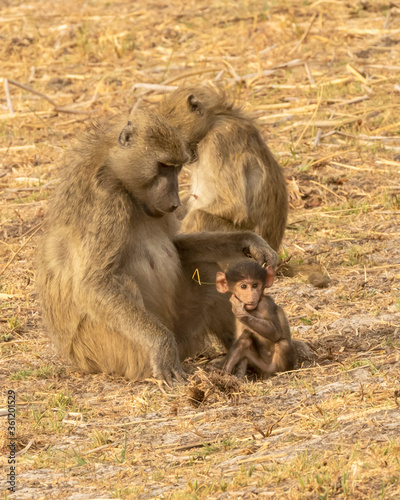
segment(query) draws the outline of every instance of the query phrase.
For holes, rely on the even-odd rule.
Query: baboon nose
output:
[[[170,200],[172,201],[171,206],[171,211],[175,211],[177,208],[181,206],[181,204],[180,197],[176,195],[175,200]]]

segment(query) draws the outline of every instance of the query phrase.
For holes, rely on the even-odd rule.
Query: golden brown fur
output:
[[[236,321],[236,328],[235,335],[236,339],[229,350],[224,363],[224,369],[228,374],[239,368],[239,375],[244,375],[248,364],[264,377],[270,376],[277,372],[290,370],[294,368],[297,360],[296,350],[292,341],[289,323],[282,308],[276,304],[270,296],[263,294],[263,290],[266,284],[268,285],[267,276],[260,278],[259,266],[253,261],[248,260],[235,263],[228,268],[227,273],[217,273],[217,288],[220,293],[232,293],[230,300]],[[240,275],[235,282],[227,275]]]
[[[256,235],[249,232],[228,234],[210,233],[177,236],[179,224],[173,211],[179,205],[178,174],[188,155],[182,138],[163,118],[141,111],[130,117],[106,126],[93,127],[69,156],[62,174],[62,179],[49,207],[46,228],[38,250],[37,282],[45,321],[59,353],[87,372],[103,371],[124,376],[132,380],[152,376],[171,382],[181,376],[180,360],[196,351],[205,335],[205,326],[201,326],[207,301],[203,301],[200,294],[194,315],[179,320],[185,305],[179,300],[187,300],[185,287],[190,288],[181,269],[239,254],[246,248],[261,262],[267,260],[272,264],[276,264],[276,254]]]
[[[209,86],[199,85],[191,87],[181,87],[164,99],[160,106],[161,114],[173,125],[179,129],[190,147],[193,163],[192,168],[190,193],[187,197],[181,231],[186,232],[229,230],[253,230],[264,238],[277,251],[283,239],[288,213],[288,198],[285,179],[280,167],[262,138],[253,120],[238,108],[228,101],[223,93]]]

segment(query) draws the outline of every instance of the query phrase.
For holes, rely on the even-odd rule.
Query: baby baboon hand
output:
[[[231,295],[230,301],[232,305],[232,311],[235,316],[235,317],[240,318],[245,316],[249,313],[246,312],[244,303],[239,300],[235,295]]]

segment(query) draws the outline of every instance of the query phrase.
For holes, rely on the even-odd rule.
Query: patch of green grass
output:
[[[259,480],[258,485],[260,487],[270,486],[272,481],[277,485],[283,485],[288,481],[296,481],[301,492],[307,493],[306,498],[316,498],[320,499],[329,498],[335,498],[346,490],[347,496],[352,488],[348,483],[349,473],[345,465],[345,460],[339,455],[328,460],[325,459],[325,453],[305,451],[297,455],[290,463],[273,464],[261,465],[265,472],[265,477]],[[308,495],[313,492],[313,497]]]
[[[305,162],[298,166],[297,171],[300,172],[306,172],[310,169],[312,162],[313,164],[314,159],[312,158],[305,161]]]
[[[7,319],[7,321],[8,327],[11,332],[15,331],[21,327],[21,325],[20,320],[15,316],[13,316]]]
[[[50,193],[50,191],[46,190],[42,190],[33,192],[33,193],[26,196],[23,196],[17,197],[11,200],[11,203],[20,204],[24,203],[23,204],[37,201],[41,201],[45,200],[49,197]]]
[[[32,376],[34,370],[31,368],[26,368],[28,369],[19,370],[9,376],[9,380],[26,380],[31,376]]]
[[[57,370],[58,371],[54,365],[47,364],[35,370],[34,373],[35,377],[41,379],[48,379],[52,377],[57,374]]]
[[[389,210],[399,210],[400,208],[400,196],[396,193],[388,193],[383,196],[383,198],[382,202],[385,208]]]
[[[290,255],[287,250],[286,247],[282,246],[279,256],[281,261],[283,261],[289,258]]]
[[[349,363],[344,365],[341,369],[343,371],[347,371],[355,368],[364,367],[369,367],[371,371],[371,374],[374,375],[379,371],[376,367],[372,362],[372,361],[367,358],[362,359],[353,361],[349,361]]]
[[[170,500],[196,500],[199,498],[198,495],[195,494],[190,492],[185,491],[181,492],[177,491],[179,492],[174,492],[170,498],[172,499]],[[204,498],[203,496],[200,498]]]
[[[35,423],[37,427],[39,425],[44,415],[47,410],[46,409],[43,413],[40,409],[35,410],[34,408],[32,411],[32,415]]]
[[[300,322],[304,324],[305,325],[311,325],[315,323],[319,320],[321,316],[316,314],[312,314],[310,317],[306,317],[306,316],[299,318]]]
[[[32,411],[32,418],[35,424],[35,426],[39,431],[61,433],[68,430],[68,426],[63,424],[63,420],[68,412],[84,413],[86,412],[85,408],[79,408],[71,395],[67,392],[62,391],[54,394],[51,394],[47,401],[47,408],[34,408]],[[51,387],[47,389],[51,392]]]
[[[345,258],[344,265],[350,266],[350,267],[359,265],[365,262],[364,258],[365,254],[363,250],[363,247],[359,245],[352,245],[347,251],[345,255]]]
[[[102,431],[102,432],[95,429],[93,433],[93,438],[94,446],[97,447],[105,445],[109,443],[111,434],[109,431]]]
[[[76,460],[76,464],[75,467],[79,467],[83,466],[87,464],[87,462],[83,457],[78,454],[74,448],[73,449],[74,456]]]
[[[208,456],[215,453],[222,451],[226,451],[237,447],[237,439],[228,437],[217,441],[211,444],[205,443],[203,444],[203,448],[193,454],[193,459],[204,459]]]
[[[135,498],[139,497],[140,494],[143,494],[144,490],[144,486],[138,487],[122,487],[115,486],[113,489],[113,494],[114,498],[119,499],[124,499],[128,497],[131,498]]]
[[[69,410],[70,411],[76,411],[76,407],[72,397],[68,392],[61,391],[61,392],[54,395],[49,399],[48,403],[49,407],[53,408],[57,408],[63,411]]]
[[[345,216],[348,215],[354,215],[352,216],[358,215],[362,213],[368,213],[372,210],[371,203],[364,200],[357,200],[349,198],[347,202],[340,204],[331,206],[327,206],[323,209],[327,211],[337,212],[341,212],[341,214]]]
[[[126,458],[127,444],[127,435],[125,432],[125,435],[123,447],[119,455],[115,454],[114,456],[117,463],[121,464],[125,462]]]
[[[37,368],[30,368],[17,371],[9,376],[9,380],[27,380],[28,378],[47,379],[51,378],[60,374],[63,370],[62,368],[58,368],[51,364],[47,364]]]

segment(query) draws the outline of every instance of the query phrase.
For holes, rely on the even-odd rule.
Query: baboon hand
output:
[[[180,365],[175,366],[159,367],[154,371],[154,377],[165,382],[169,386],[171,387],[177,383],[183,382],[185,379],[184,373]]]
[[[235,295],[232,294],[231,298],[230,296],[230,300],[232,307],[232,311],[235,316],[235,317],[240,318],[246,316],[247,314],[244,303],[238,299]]]
[[[249,233],[248,238],[246,238],[245,244],[243,250],[244,254],[253,258],[261,265],[265,264],[270,265],[274,268],[276,267],[279,261],[279,257],[277,253],[273,250],[263,238],[258,235],[254,233]]]
[[[185,377],[179,359],[177,350],[175,346],[169,346],[166,353],[165,347],[163,347],[163,353],[156,349],[154,349],[151,355],[151,360],[150,360],[154,377],[163,381],[168,385],[172,386],[176,383],[184,381]]]

